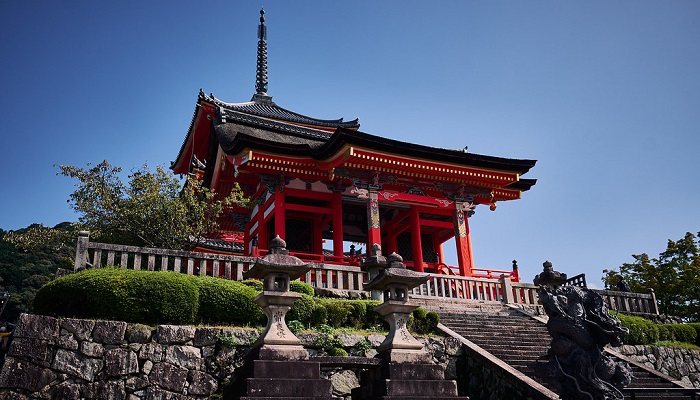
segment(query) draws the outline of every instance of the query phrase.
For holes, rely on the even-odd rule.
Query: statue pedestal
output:
[[[285,317],[294,302],[303,295],[293,292],[264,291],[252,300],[260,306],[267,317],[267,324],[265,330],[252,346],[252,349],[258,353],[260,359],[277,360],[308,360],[309,356],[307,351],[303,347],[300,340],[290,331],[286,324]]]
[[[411,314],[419,306],[400,301],[388,300],[373,309],[383,316],[389,324],[389,332],[385,339],[379,346],[378,351],[382,351],[392,349],[407,349],[420,350],[424,346],[414,338],[408,330],[406,326]]]

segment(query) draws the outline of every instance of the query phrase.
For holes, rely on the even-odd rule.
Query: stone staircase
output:
[[[551,339],[544,323],[513,309],[504,308],[496,312],[480,313],[466,313],[449,310],[439,310],[442,324],[526,376],[534,380],[553,392],[557,391],[553,385],[540,377],[536,370],[546,355]],[[634,378],[630,386],[623,391],[626,399],[693,399],[700,398],[698,395],[676,383],[671,378],[638,364],[611,351],[612,356],[624,358],[633,368]]]

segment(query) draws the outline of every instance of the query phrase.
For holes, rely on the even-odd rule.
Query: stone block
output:
[[[344,347],[353,347],[359,342],[364,339],[364,337],[359,335],[351,334],[340,334],[336,336],[340,340]]]
[[[432,397],[442,397],[457,396],[457,389],[456,382],[452,381],[412,381],[388,380],[385,382],[386,386],[386,395],[393,396]]]
[[[231,337],[238,343],[242,345],[251,344],[261,335],[257,330],[253,329],[233,328],[224,328],[220,331],[222,335]]]
[[[53,369],[84,380],[92,382],[94,379],[97,372],[102,369],[103,363],[101,359],[86,357],[64,349],[58,349],[55,356],[52,366]]]
[[[60,327],[73,334],[76,340],[83,341],[81,340],[86,340],[92,336],[92,332],[95,325],[95,321],[91,320],[76,319],[70,318],[60,319]]]
[[[164,351],[164,346],[157,344],[153,343],[143,344],[139,353],[139,359],[144,360],[149,360],[155,363],[163,361]]]
[[[153,332],[153,328],[146,325],[140,324],[128,324],[125,332],[126,340],[130,343],[146,343],[150,342]]]
[[[126,379],[125,384],[125,389],[129,392],[134,392],[146,388],[149,384],[148,380],[137,376],[133,376]]]
[[[60,330],[58,321],[56,318],[31,314],[21,314],[14,333],[14,338],[29,338],[40,339],[48,341],[54,341],[58,339]]]
[[[153,366],[149,375],[148,375],[150,382],[155,384],[164,389],[179,393],[183,392],[187,379],[188,371],[167,363],[158,363]]]
[[[349,370],[345,370],[334,374],[330,377],[332,388],[332,393],[335,395],[345,397],[350,396],[352,389],[360,386],[359,381],[355,373]]]
[[[208,374],[200,371],[190,370],[188,373],[188,378],[189,386],[187,390],[188,394],[193,395],[209,396],[216,392],[218,388],[218,383],[215,378]]]
[[[0,387],[5,388],[13,388],[26,390],[30,392],[37,392],[46,386],[55,379],[58,375],[48,368],[44,368],[29,362],[12,358],[7,358],[3,367],[0,373]]]
[[[0,393],[0,400],[29,400],[29,397],[25,396],[25,395],[8,390],[1,390]]]
[[[367,340],[371,343],[373,347],[377,347],[387,338],[383,335],[376,334],[372,334],[368,336],[367,335]]]
[[[221,328],[201,327],[195,330],[193,341],[193,346],[213,346],[217,344],[217,337],[221,332]]]
[[[68,382],[63,382],[51,388],[52,395],[51,399],[77,399],[81,397],[80,385]]]
[[[148,400],[193,400],[188,396],[177,393],[170,392],[157,388],[151,387],[144,391],[143,399]]]
[[[91,392],[91,396],[85,396],[83,397],[105,400],[127,400],[127,395],[125,385],[123,381],[119,380],[110,380],[106,381],[102,381],[96,382],[90,385]]]
[[[100,320],[96,321],[92,336],[94,341],[103,344],[120,344],[124,343],[124,339],[127,323],[119,321],[107,321]]]
[[[13,340],[8,352],[8,356],[15,357],[27,358],[34,363],[45,367],[49,367],[51,363],[53,354],[53,346],[48,342],[43,340],[30,338],[22,338],[18,337]]]
[[[184,369],[192,370],[201,370],[204,362],[201,356],[201,350],[198,348],[193,346],[179,345],[168,346],[166,350],[165,361],[175,365]]]
[[[159,325],[156,329],[157,342],[161,344],[184,344],[190,341],[194,338],[195,329],[191,326],[169,325]]]
[[[139,372],[139,368],[136,353],[132,352],[132,351],[119,348],[109,350],[104,353],[104,374],[108,377],[116,377],[118,376],[134,374]]]
[[[102,357],[105,350],[103,345],[99,343],[84,341],[80,343],[80,352],[85,355],[91,357]]]
[[[145,360],[142,367],[142,372],[145,374],[149,374],[152,369],[154,364],[152,361],[148,360]]]
[[[79,344],[72,334],[67,334],[69,335],[61,335],[57,341],[57,345],[62,348],[75,351],[79,349]]]

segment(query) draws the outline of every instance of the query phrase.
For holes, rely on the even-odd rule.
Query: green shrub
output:
[[[310,296],[314,296],[315,292],[314,293],[314,288],[310,285],[306,283],[299,281],[291,281],[290,284],[290,291],[305,294]]]
[[[198,307],[199,297],[197,288],[186,275],[168,271],[144,271],[110,268],[91,269],[59,278],[45,285],[38,291],[34,301],[34,311],[39,314],[83,318],[108,319],[151,324],[167,323],[180,324],[189,324],[194,323]]]
[[[324,299],[319,304],[325,308],[327,312],[327,316],[328,324],[336,328],[344,326],[353,309],[353,308],[346,300],[332,299]]]
[[[328,309],[320,302],[314,302],[314,306],[311,314],[310,321],[310,326],[317,326],[322,325],[328,323],[329,315]]]
[[[640,317],[631,316],[620,314],[615,315],[619,318],[623,326],[629,329],[629,334],[622,339],[625,344],[636,345],[653,344],[659,340],[659,327],[651,321]]]
[[[244,280],[239,282],[254,289],[259,292],[263,291],[264,286],[262,281],[253,279],[247,279],[249,280]]]
[[[265,317],[260,307],[251,300],[259,293],[256,289],[240,282],[206,276],[189,276],[193,283],[197,286],[199,293],[199,318],[201,322],[240,325],[258,325],[264,323]]]
[[[426,334],[431,332],[436,329],[437,325],[439,322],[439,315],[433,311],[429,312],[421,308],[418,308],[412,312],[406,327],[413,332],[420,334]]]
[[[308,295],[303,294],[301,298],[297,299],[291,308],[287,315],[287,320],[296,320],[302,323],[306,327],[310,327],[314,311],[316,307],[316,302],[314,298]]]
[[[347,317],[346,326],[356,329],[364,329],[367,325],[367,308],[366,301],[360,300],[348,300],[346,302],[350,308],[350,312]]]
[[[671,341],[672,339],[672,335],[667,325],[663,324],[658,324],[657,326],[659,333],[659,341]]]
[[[360,355],[365,356],[368,350],[372,349],[372,345],[367,338],[364,338],[357,343],[356,343],[354,347],[355,347],[360,354]]]
[[[686,325],[693,327],[695,329],[696,333],[696,340],[695,344],[700,345],[700,323],[690,323]]]
[[[694,327],[687,324],[668,324],[664,325],[669,331],[671,336],[670,340],[673,340],[678,342],[695,343],[697,338],[697,332]]]
[[[305,327],[303,323],[297,320],[292,320],[287,323],[289,329],[292,333],[296,335],[297,334],[304,330]]]
[[[338,347],[333,347],[327,351],[328,356],[344,357],[348,356],[348,355],[347,351],[342,348]]]
[[[366,313],[364,325],[364,328],[371,330],[374,329],[388,329],[388,324],[382,315],[375,311],[374,308],[381,304],[383,302],[376,300],[363,300],[366,307]]]

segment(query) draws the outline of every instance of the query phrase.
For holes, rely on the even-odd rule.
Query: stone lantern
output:
[[[379,275],[379,273],[387,267],[387,259],[381,253],[381,249],[380,245],[375,243],[372,247],[372,252],[370,256],[364,259],[360,266],[361,270],[368,273],[370,281]],[[374,300],[382,300],[382,292],[379,290],[371,290],[371,298]]]
[[[259,358],[287,360],[305,360],[309,358],[308,353],[301,345],[301,341],[290,331],[286,324],[285,316],[295,301],[303,295],[289,291],[290,281],[300,277],[310,270],[311,266],[298,258],[290,255],[283,240],[278,236],[271,241],[268,254],[264,257],[257,259],[252,268],[243,274],[244,278],[257,278],[263,280],[263,291],[252,300],[260,306],[267,317],[267,324],[264,331],[251,348],[259,350]]]
[[[533,283],[538,286],[557,287],[563,285],[567,280],[567,274],[554,270],[551,262],[546,260],[543,264],[543,272],[535,276]]]
[[[428,353],[423,350],[423,345],[412,336],[406,327],[410,314],[419,306],[409,303],[409,291],[430,279],[427,274],[415,272],[406,268],[400,255],[393,253],[386,258],[386,268],[379,270],[377,275],[364,285],[364,290],[375,290],[383,292],[384,302],[374,309],[389,322],[389,333],[377,350],[391,362],[426,362],[430,360]],[[381,259],[381,250],[376,244],[373,248],[373,253],[369,260]]]

